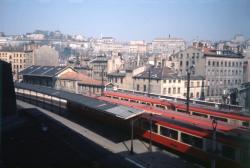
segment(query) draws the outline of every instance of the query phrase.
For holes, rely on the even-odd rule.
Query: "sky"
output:
[[[119,40],[143,40],[150,41],[157,37],[169,37],[167,36],[184,38],[186,40],[200,39],[201,40],[231,40],[235,34],[243,34],[246,38],[250,38],[250,0],[0,0],[0,31],[8,35],[23,34],[39,29],[52,31],[59,30],[63,33],[68,34],[81,34],[88,37],[112,36]]]

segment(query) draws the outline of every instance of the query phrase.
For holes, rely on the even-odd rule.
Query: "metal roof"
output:
[[[56,75],[67,68],[68,67],[62,66],[64,67],[56,66],[33,66],[35,65],[31,66],[21,71],[20,74],[24,75],[37,76],[41,76],[52,77]]]
[[[33,85],[24,83],[15,83],[15,87],[17,88],[30,90],[52,96],[70,101],[87,107],[92,108],[97,110],[124,120],[126,120],[132,118],[141,114],[145,112],[144,111],[130,107],[115,104],[104,101],[98,100],[97,99],[81,95],[60,90],[58,90],[51,88],[37,85]]]

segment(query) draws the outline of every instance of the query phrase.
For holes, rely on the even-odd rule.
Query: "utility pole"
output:
[[[131,122],[131,147],[130,151],[131,155],[134,154],[133,140],[134,138],[134,121],[132,117]]]
[[[104,68],[102,66],[102,81],[101,92],[101,96],[105,95],[104,94]]]
[[[186,112],[189,113],[189,107],[190,95],[189,97],[190,93],[190,70],[187,70],[187,89],[186,104]]]
[[[213,119],[212,123],[213,131],[213,139],[212,143],[213,141],[212,146],[212,157],[211,164],[211,168],[215,168],[216,166],[215,156],[216,150],[216,133],[217,123],[216,119]]]

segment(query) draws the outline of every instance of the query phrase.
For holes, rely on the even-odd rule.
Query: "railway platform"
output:
[[[107,132],[112,132],[108,134],[115,137],[117,136],[124,137],[118,133],[120,132],[116,130],[102,130],[103,132],[101,134],[93,129],[89,129],[89,127],[85,127],[76,122],[63,117],[44,109],[28,103],[18,100],[17,101],[17,105],[23,108],[36,108],[43,113],[77,133],[84,137],[101,146],[107,150],[113,153],[118,155],[131,164],[135,167],[144,168],[164,168],[168,167],[170,168],[175,167],[179,168],[186,167],[202,167],[202,166],[192,162],[188,161],[185,159],[164,149],[162,149],[152,144],[152,151],[149,150],[149,143],[138,139],[134,139],[134,154],[130,154],[130,143],[131,143],[130,139],[126,138],[125,137],[118,141],[113,141],[112,138],[107,138],[106,136],[102,136]]]

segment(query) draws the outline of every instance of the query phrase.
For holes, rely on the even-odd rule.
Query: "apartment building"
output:
[[[222,97],[222,95],[234,88],[239,88],[239,87],[243,81],[243,67],[244,57],[241,55],[235,54],[229,51],[210,50],[203,53],[206,61],[205,66],[206,72],[205,72],[207,87],[207,96],[209,100],[216,101],[221,101]]]
[[[172,55],[171,58],[172,62],[172,66],[175,70],[175,71],[178,75],[183,76],[187,75],[187,71],[188,69],[191,73],[191,75],[205,76],[205,58],[203,53],[201,49],[192,47],[189,47],[188,49],[182,50],[177,53]],[[193,70],[190,71],[190,67],[192,67],[193,65]]]
[[[171,69],[167,67],[162,67],[164,68],[151,68],[133,77],[134,79],[134,90],[136,91],[155,94],[170,96],[181,98],[186,98],[187,94],[187,80],[186,76],[179,76]],[[190,81],[190,98],[193,98],[200,99],[203,94],[205,87],[204,86],[204,78],[201,76],[191,76]]]
[[[13,79],[16,80],[20,79],[21,75],[20,77],[19,72],[28,67],[34,64],[34,60],[33,51],[31,50],[13,49],[10,48],[6,49],[0,50],[0,59],[7,62],[11,64],[12,67]]]
[[[165,55],[169,56],[176,53],[181,50],[184,50],[186,46],[186,44],[184,40],[180,38],[172,38],[168,37],[170,38],[157,38],[152,41],[152,52],[155,54],[167,54]]]

